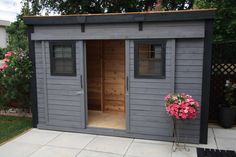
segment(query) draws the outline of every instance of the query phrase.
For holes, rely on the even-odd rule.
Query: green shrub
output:
[[[8,50],[4,48],[0,48],[0,59],[1,61],[4,57],[4,56],[7,51]]]
[[[22,108],[29,108],[30,106],[30,97],[29,99],[30,91],[31,67],[31,63],[28,56],[28,53],[23,51],[24,50],[19,49],[19,50],[12,52],[7,52],[4,59],[5,63],[4,65],[0,67],[0,109],[7,109],[11,107],[12,103],[14,103],[18,105],[15,107]]]

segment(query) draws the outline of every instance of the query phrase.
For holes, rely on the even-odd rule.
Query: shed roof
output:
[[[213,19],[215,15],[215,9],[199,9],[197,10],[192,10],[170,11],[162,11],[140,12],[118,13],[114,13],[92,14],[75,14],[71,15],[51,16],[25,16],[24,18],[25,24],[30,25],[64,25],[79,24],[112,23],[124,23],[141,22],[145,22],[178,21],[183,21],[202,20]]]

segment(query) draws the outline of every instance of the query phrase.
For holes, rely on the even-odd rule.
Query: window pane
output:
[[[54,49],[55,58],[72,58],[72,47],[70,46],[66,46],[56,45],[55,44]]]
[[[138,66],[139,72],[138,70],[139,75],[163,75],[162,72],[162,61],[163,63],[162,56],[162,47],[161,45],[143,44],[139,44],[138,47],[138,53],[139,59],[138,57],[139,68]]]
[[[62,58],[63,57],[63,53],[62,46],[54,46],[54,50],[55,58]]]
[[[66,43],[59,41],[61,42],[54,42],[50,43],[50,50],[52,50],[50,57],[53,57],[51,58],[51,62],[52,72],[51,70],[52,75],[58,75],[63,76],[63,75],[67,76],[69,75],[74,76],[76,75],[75,70],[76,72],[76,68],[74,64],[76,59],[75,50],[73,47],[75,46],[75,42],[64,42]]]
[[[73,71],[73,62],[70,60],[65,60],[64,65],[64,71],[67,73],[72,73]]]
[[[64,65],[63,60],[57,60],[53,61],[55,62],[55,68],[54,66],[55,73],[64,73]]]
[[[64,58],[72,58],[72,47],[68,46],[64,46],[63,50]]]

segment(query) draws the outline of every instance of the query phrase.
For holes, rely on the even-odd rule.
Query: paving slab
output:
[[[9,141],[11,142],[9,142],[5,144],[0,147],[0,156],[3,157],[27,157],[31,154],[37,150],[41,147],[41,145],[37,145],[25,143],[17,142]]]
[[[218,149],[225,150],[232,150],[236,151],[236,131],[235,129],[231,129],[217,128],[213,128],[214,134],[215,134],[216,142],[218,146]]]
[[[217,143],[218,147],[218,149],[223,150],[232,150],[236,151],[236,139],[234,138],[228,139],[230,138],[216,138]]]
[[[74,157],[82,150],[78,149],[72,149],[59,147],[47,146],[43,146],[42,148],[33,153],[30,157]]]
[[[236,139],[236,130],[232,129],[228,129],[218,128],[213,128],[214,133],[216,138],[226,138],[233,139],[231,138]]]
[[[85,150],[81,151],[76,157],[123,157],[123,155],[114,154],[110,153],[100,152]]]
[[[63,133],[61,134],[57,137],[47,144],[47,145],[54,146],[58,146],[72,148],[77,148],[82,149],[97,136],[95,135],[84,134],[76,133]]]
[[[177,150],[174,152],[172,152],[172,157],[197,157],[197,152],[196,148],[194,148],[188,147],[189,151],[181,150]]]
[[[208,144],[187,144],[188,147],[195,147],[204,148],[217,149],[218,148],[216,142],[214,133],[212,128],[209,128],[208,131]]]
[[[25,143],[32,144],[40,145],[44,145],[46,144],[56,137],[62,133],[62,132],[53,131],[43,130],[35,129],[33,129],[20,136],[14,140],[13,141]]]
[[[133,139],[129,138],[110,137],[107,136],[98,136],[84,148],[87,150],[98,151],[104,152],[117,154],[124,155],[127,150]]]
[[[168,145],[164,144],[165,145],[159,144],[147,143],[143,143],[133,142],[130,147],[126,154],[126,157],[132,157],[130,156],[137,157],[171,157],[172,145]]]

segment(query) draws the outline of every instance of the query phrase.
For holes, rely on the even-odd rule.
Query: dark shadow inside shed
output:
[[[86,47],[87,69],[87,92],[88,114],[88,127],[106,128],[121,129],[125,129],[125,41],[121,40],[93,40],[89,41],[86,41]]]

